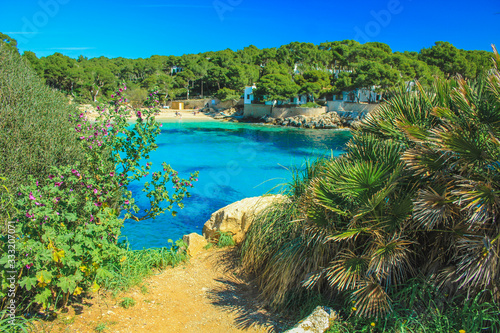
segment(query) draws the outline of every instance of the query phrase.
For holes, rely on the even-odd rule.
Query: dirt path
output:
[[[166,332],[226,333],[235,332],[278,332],[282,331],[277,319],[263,309],[257,298],[256,287],[243,277],[236,265],[237,259],[236,248],[205,251],[196,258],[191,258],[190,262],[172,269],[168,269],[160,274],[149,278],[143,284],[148,290],[138,287],[112,297],[97,296],[81,305],[75,305],[66,313],[61,314],[54,322],[45,322],[39,331],[44,332],[147,332],[151,333]],[[127,309],[118,305],[126,296],[135,300],[135,305]]]

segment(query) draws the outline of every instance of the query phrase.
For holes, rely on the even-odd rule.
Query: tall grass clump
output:
[[[319,292],[337,302],[341,301],[352,309],[348,315],[378,322],[389,316],[411,296],[400,293],[417,278],[427,281],[439,293],[448,295],[449,299],[441,304],[406,304],[407,316],[425,316],[432,308],[447,313],[446,318],[462,323],[457,316],[452,316],[448,309],[463,309],[462,317],[471,315],[479,307],[497,309],[500,298],[500,124],[500,57],[494,49],[494,71],[476,81],[469,82],[460,77],[449,80],[437,80],[431,88],[425,89],[419,84],[411,91],[405,87],[394,91],[391,98],[370,114],[354,129],[345,155],[319,163],[312,177],[306,176],[302,182],[295,180],[290,200],[268,210],[252,226],[242,248],[242,262],[249,271],[255,273],[264,298],[272,308],[285,309],[299,303],[306,290]],[[439,331],[457,327],[456,322],[441,326],[432,324]],[[488,319],[478,321],[480,326],[489,321],[498,323],[498,317],[493,316]],[[437,314],[432,320],[440,320]]]
[[[186,251],[187,245],[182,240],[178,240],[169,248],[155,248],[139,250],[132,250],[125,252],[123,257],[118,262],[109,264],[106,268],[108,273],[98,279],[98,283],[108,290],[125,290],[134,286],[140,283],[147,277],[168,267],[174,267],[188,260],[188,256]]]

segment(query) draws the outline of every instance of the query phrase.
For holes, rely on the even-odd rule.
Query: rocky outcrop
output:
[[[231,233],[236,243],[241,243],[245,234],[249,228],[256,215],[269,206],[274,203],[281,200],[286,200],[286,197],[282,195],[273,195],[271,196],[267,196],[247,198],[229,205],[220,209],[211,215],[211,217],[205,224],[203,228],[203,234],[207,240],[216,238],[218,231]]]
[[[330,326],[332,321],[336,320],[338,316],[336,312],[332,309],[328,307],[318,306],[308,317],[298,323],[295,327],[291,329],[286,331],[285,333],[321,333],[325,332]]]
[[[196,233],[191,233],[191,234],[183,236],[183,241],[187,244],[188,248],[187,251],[189,255],[194,256],[192,257],[197,256],[200,252],[204,250],[204,247],[208,244],[207,240],[203,236]]]
[[[282,118],[276,118],[269,116],[264,117],[261,121],[270,124],[281,126],[287,126],[305,128],[328,129],[333,129],[347,127],[351,127],[353,123],[361,120],[367,113],[362,112],[330,112],[315,116],[310,116],[300,115],[292,117]]]
[[[283,119],[279,118],[265,117],[264,121],[269,124],[273,124],[283,126],[287,126],[309,128],[330,129],[334,129],[342,126],[341,120],[339,116],[335,112],[331,112],[315,116],[308,116],[300,115],[292,117],[288,117]]]

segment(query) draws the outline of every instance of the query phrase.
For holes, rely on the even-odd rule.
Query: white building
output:
[[[246,86],[244,90],[244,104],[252,104],[252,102],[254,99],[253,89],[257,89],[255,85],[252,86]]]

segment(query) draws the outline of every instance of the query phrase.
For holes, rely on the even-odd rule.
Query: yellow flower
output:
[[[92,284],[91,290],[92,292],[96,292],[99,291],[100,287],[94,280],[93,286]]]
[[[460,332],[458,333],[466,333],[466,331],[462,329],[458,331]]]
[[[377,326],[376,325],[375,321],[374,323],[373,321],[370,325],[373,327]]]
[[[120,260],[120,262],[123,262],[127,259],[126,256],[123,256]]]
[[[352,307],[352,311],[356,311],[358,309],[356,307]]]
[[[64,250],[59,250],[61,251],[54,250],[53,253],[53,261],[58,262],[60,262],[62,258],[66,257],[65,256],[65,254]]]
[[[82,293],[83,289],[81,287],[77,287],[74,292],[73,295],[80,295]]]
[[[85,272],[87,269],[87,267],[85,266],[80,266],[79,269],[83,272]]]

